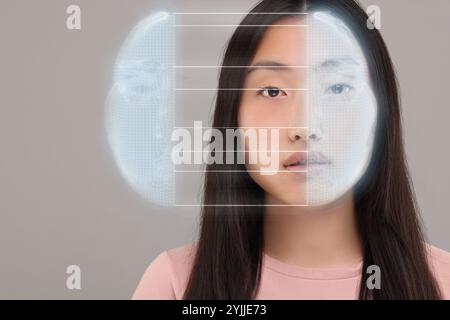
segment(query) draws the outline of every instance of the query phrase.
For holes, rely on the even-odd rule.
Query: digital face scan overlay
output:
[[[152,14],[135,26],[121,48],[114,67],[113,84],[108,97],[106,117],[106,128],[108,141],[114,158],[122,175],[136,192],[153,203],[161,205],[170,205],[174,202],[175,192],[175,175],[174,168],[171,162],[171,133],[174,126],[175,112],[175,105],[174,86],[175,78],[173,68],[175,64],[175,46],[174,19],[171,14],[164,12],[157,12]]]
[[[308,38],[309,76],[308,117],[309,133],[319,134],[319,139],[308,144],[307,200],[309,205],[316,205],[325,204],[337,199],[354,186],[366,171],[371,158],[374,142],[377,114],[377,105],[375,95],[371,87],[367,62],[359,44],[349,28],[338,18],[328,13],[322,12],[315,12],[308,16],[309,31]],[[320,166],[319,170],[315,170],[314,160],[316,152],[322,154],[329,161],[329,165]]]
[[[307,18],[308,92],[305,104],[307,108],[307,135],[314,134],[314,139],[309,139],[307,144],[306,179],[297,183],[306,183],[306,193],[303,205],[316,206],[331,203],[350,190],[366,171],[373,149],[377,115],[377,106],[375,96],[370,84],[367,64],[362,49],[351,31],[340,19],[325,11],[308,13]],[[134,28],[120,50],[114,69],[113,85],[109,95],[106,119],[107,136],[112,153],[121,173],[134,190],[152,203],[169,206],[176,203],[176,190],[175,167],[171,157],[175,143],[171,138],[175,125],[175,113],[177,109],[175,101],[175,45],[174,14],[160,12],[150,15]]]

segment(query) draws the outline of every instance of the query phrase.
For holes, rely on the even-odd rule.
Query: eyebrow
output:
[[[318,67],[319,68],[323,69],[330,68],[339,68],[345,66],[345,65],[358,66],[360,65],[357,61],[350,57],[340,57],[342,58],[338,58],[328,59],[322,62]]]
[[[297,66],[284,64],[276,61],[265,60],[256,63],[248,67],[247,68],[247,75],[252,72],[256,70],[284,71],[289,71],[294,68],[303,68],[306,66]],[[350,57],[341,57],[337,58],[327,59],[314,68],[326,69],[331,68],[339,68],[343,67],[347,65],[352,66],[360,66],[360,64],[354,59]]]
[[[252,72],[256,70],[260,70],[283,71],[288,71],[298,66],[292,66],[278,62],[274,61],[260,61],[248,67],[247,71],[247,75]]]

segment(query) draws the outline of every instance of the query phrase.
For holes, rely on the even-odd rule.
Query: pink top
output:
[[[362,262],[351,268],[305,268],[285,263],[270,256],[264,254],[260,288],[255,299],[287,299],[358,299]],[[131,299],[181,299],[186,286],[193,260],[195,245],[189,244],[162,252],[147,268]],[[429,258],[444,299],[450,300],[450,253],[428,244]]]

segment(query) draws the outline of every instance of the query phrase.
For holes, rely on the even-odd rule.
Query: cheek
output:
[[[251,96],[247,96],[244,94],[238,113],[238,123],[239,127],[281,127],[288,126],[289,120],[290,122],[292,108],[290,108],[291,100],[287,99],[275,99],[271,100],[259,97]]]
[[[242,130],[246,130],[246,127],[250,127],[255,126],[254,119],[254,112],[252,109],[251,105],[249,105],[245,103],[241,103],[238,113],[238,127],[242,129]],[[253,165],[249,165],[248,162],[248,155],[249,154],[245,153],[245,161],[247,169],[251,170],[256,169]],[[239,139],[243,139],[244,148],[247,152],[249,149],[249,145],[248,138],[246,137],[242,138],[242,137]]]
[[[359,154],[361,158],[363,153],[367,153],[367,150],[371,150],[375,127],[377,110],[375,102],[366,98],[359,101],[349,108],[348,113],[342,121],[346,124],[346,128],[343,132],[342,138],[344,141],[345,149],[353,154]]]
[[[246,92],[244,92],[242,96],[240,105],[238,109],[238,126],[241,127],[251,127],[252,125],[255,121],[255,111],[256,113],[255,103],[252,101],[252,97]]]
[[[362,150],[371,150],[376,123],[377,115],[377,106],[372,96],[369,92],[368,94],[360,97],[352,102],[338,108],[329,108],[327,112],[323,114],[322,123],[325,139],[329,143],[331,155],[344,160],[348,157],[361,156]]]
[[[239,123],[238,122],[239,127],[257,127],[261,126],[268,121],[267,112],[263,110],[255,103],[248,102],[241,104],[239,111],[238,119]]]

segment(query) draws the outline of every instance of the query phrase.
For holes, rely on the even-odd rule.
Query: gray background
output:
[[[120,175],[111,157],[104,134],[104,105],[111,80],[112,66],[118,50],[132,27],[152,10],[163,9],[180,12],[247,11],[256,1],[192,1],[56,0],[27,1],[19,0],[2,0],[0,6],[0,93],[0,298],[127,299],[131,296],[145,268],[163,250],[194,241],[197,229],[198,208],[179,210],[154,206],[133,192]],[[450,205],[449,201],[450,155],[448,144],[450,51],[448,36],[450,29],[450,0],[432,0],[427,7],[420,0],[364,0],[363,5],[377,4],[381,7],[382,31],[397,69],[401,87],[406,147],[410,169],[430,243],[450,251]],[[218,63],[230,30],[214,30],[196,39],[186,35],[181,38],[183,62]],[[81,5],[82,31],[66,30],[66,8],[71,4]],[[66,290],[66,267],[71,264],[80,265],[82,272],[82,290]],[[206,107],[200,113],[204,117],[211,104],[211,96],[196,101]]]

